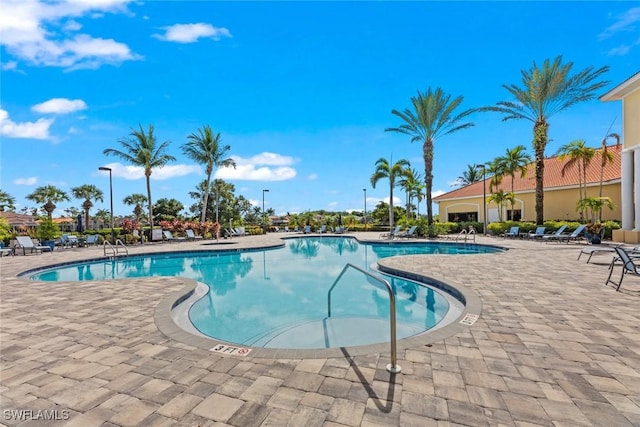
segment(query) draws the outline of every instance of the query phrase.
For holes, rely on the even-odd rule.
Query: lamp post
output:
[[[216,202],[215,200],[216,206],[216,222],[217,226],[216,237],[217,242],[219,239],[220,224],[219,221],[219,192],[218,183],[216,183],[216,188],[215,186],[216,192]]]
[[[486,169],[485,164],[479,164],[478,167],[482,167],[483,175],[483,235],[486,236],[487,221],[486,218]]]
[[[366,188],[363,188],[364,198],[364,222],[365,232],[367,229],[367,213],[366,194]]]
[[[265,207],[265,193],[270,191],[268,190],[270,189],[263,189],[262,192],[262,205],[263,225],[263,233],[266,234],[266,226]]]
[[[114,219],[113,207],[112,174],[112,169],[107,167],[99,167],[100,172],[101,171],[108,171],[109,173],[110,196],[110,213],[111,219],[110,223],[111,227],[111,244],[115,243]]]

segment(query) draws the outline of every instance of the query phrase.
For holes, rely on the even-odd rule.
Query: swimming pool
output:
[[[378,343],[389,341],[389,296],[380,284],[355,270],[346,272],[332,293],[332,317],[327,316],[327,292],[347,262],[370,271],[379,259],[389,256],[411,254],[456,254],[497,252],[499,248],[478,245],[441,243],[362,243],[351,237],[320,236],[288,239],[281,248],[264,250],[170,253],[136,256],[115,260],[104,260],[61,266],[32,274],[30,279],[44,281],[66,281],[120,279],[153,276],[172,276],[187,277],[205,284],[208,292],[188,308],[188,319],[200,334],[220,340],[245,346],[269,348],[330,348]],[[418,282],[391,276],[385,276],[395,290],[397,306],[397,339],[409,337],[437,327],[444,318],[462,310],[462,304],[445,293]]]

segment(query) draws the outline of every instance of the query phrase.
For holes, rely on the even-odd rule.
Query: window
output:
[[[507,210],[507,219],[511,221],[520,221],[521,219],[521,210],[519,209],[515,209],[517,210]]]
[[[475,212],[466,212],[448,213],[448,216],[447,221],[450,222],[466,222],[470,221],[473,222],[477,222],[478,214],[478,212],[473,211]]]

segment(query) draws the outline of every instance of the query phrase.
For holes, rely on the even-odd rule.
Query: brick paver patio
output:
[[[612,254],[596,254],[589,264],[575,260],[583,244],[557,244],[478,237],[478,243],[500,244],[511,249],[499,254],[453,256],[441,255],[395,257],[381,261],[385,266],[424,275],[472,290],[482,303],[481,315],[473,325],[435,342],[399,349],[398,362],[403,371],[395,376],[384,370],[389,361],[389,352],[351,355],[347,349],[335,358],[280,358],[225,356],[170,338],[158,330],[153,313],[163,298],[184,288],[185,279],[161,277],[132,280],[44,283],[17,278],[16,274],[36,267],[102,256],[102,248],[59,249],[51,253],[0,258],[0,343],[1,347],[0,418],[1,425],[99,426],[335,426],[640,426],[640,279],[627,276],[621,293],[604,284]],[[131,253],[213,248],[198,242],[133,246]],[[233,247],[257,247],[276,243],[282,234],[236,238]],[[357,237],[376,239],[379,235],[360,233]]]

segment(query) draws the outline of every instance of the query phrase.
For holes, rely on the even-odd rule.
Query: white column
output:
[[[622,230],[632,230],[634,227],[635,212],[634,197],[634,150],[626,150],[622,152],[621,179],[621,210]]]
[[[633,188],[633,195],[632,195],[634,214],[634,226],[633,230],[638,231],[638,227],[640,227],[640,161],[640,150],[636,149],[634,151],[634,160],[633,175],[634,179]]]

